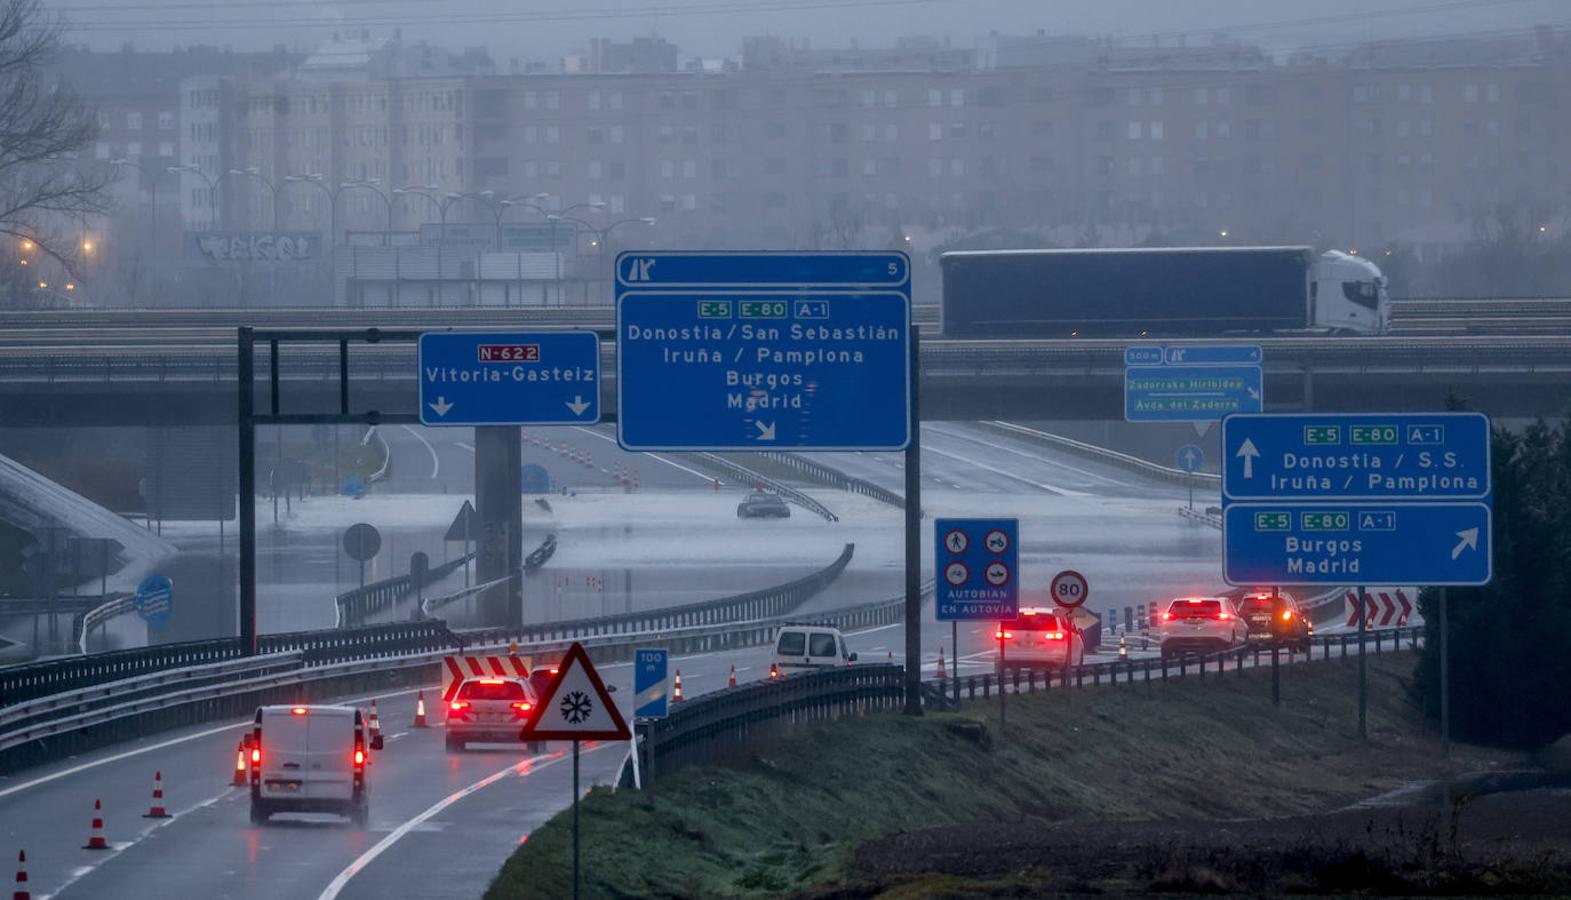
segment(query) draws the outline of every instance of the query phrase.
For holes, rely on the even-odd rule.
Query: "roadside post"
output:
[[[1056,574],[1050,582],[1049,593],[1056,606],[1068,613],[1065,618],[1069,625],[1072,636],[1079,636],[1081,631],[1076,614],[1089,598],[1089,584],[1085,576],[1074,570],[1063,570]],[[1073,661],[1073,642],[1071,641],[1064,671],[1066,679],[1070,665]],[[1084,649],[1082,637],[1082,657]]]
[[[643,740],[650,753],[642,772],[642,790],[652,791],[653,775],[653,752],[651,727],[654,721],[668,716],[669,696],[669,650],[662,648],[639,648],[634,651],[634,725],[643,724]],[[635,782],[639,780],[639,752],[635,741],[633,751]]]
[[[1280,649],[1280,634],[1274,633],[1270,636],[1272,640],[1271,652],[1272,666],[1272,698],[1273,706],[1280,706],[1281,700],[1279,647]],[[1273,633],[1280,630],[1281,600],[1279,586],[1272,586],[1271,620]]]
[[[996,638],[999,648],[998,680],[1000,703],[1000,730],[1005,725],[1005,643],[1009,636],[1006,625],[1019,617],[1019,524],[1017,519],[936,519],[934,523],[936,582],[935,614],[938,621],[996,621]],[[919,663],[908,656],[908,672]]]
[[[920,715],[921,514],[917,390],[917,332],[911,321],[910,262],[905,252],[841,253],[695,252],[628,251],[616,259],[617,440],[628,451],[905,451],[906,714]]]
[[[365,585],[365,563],[376,556],[381,548],[381,535],[375,527],[367,523],[358,523],[349,527],[343,534],[342,543],[345,554],[359,563],[359,587],[363,589]]]
[[[574,641],[559,665],[558,673],[547,685],[529,720],[522,729],[520,739],[526,741],[567,740],[572,742],[573,773],[572,782],[572,895],[576,899],[580,894],[580,836],[579,805],[580,743],[585,740],[626,741],[632,737],[625,721],[581,644]]]
[[[1176,458],[1179,468],[1189,476],[1186,480],[1188,491],[1188,509],[1193,511],[1194,479],[1195,473],[1204,465],[1205,457],[1203,449],[1193,444],[1189,444],[1182,447],[1177,451]]]
[[[1367,738],[1367,683],[1366,638],[1370,616],[1369,586],[1482,586],[1492,579],[1492,507],[1490,421],[1485,415],[1467,412],[1322,415],[1230,415],[1222,421],[1223,578],[1229,585],[1292,584],[1340,586],[1356,581],[1359,655],[1359,733]],[[1448,739],[1448,658],[1442,637],[1442,740]]]

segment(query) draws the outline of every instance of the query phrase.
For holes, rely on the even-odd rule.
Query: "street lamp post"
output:
[[[454,202],[463,198],[462,194],[449,192],[439,198],[435,193],[441,190],[439,185],[429,184],[422,186],[408,186],[392,190],[393,195],[415,195],[423,197],[438,208],[440,225],[437,260],[437,299],[441,299],[444,276],[443,259],[446,231],[446,220],[448,210]]]
[[[279,231],[279,210],[278,205],[279,193],[283,185],[275,182],[263,175],[257,167],[249,167],[245,169],[231,169],[226,173],[231,176],[250,177],[259,181],[270,191],[272,202],[272,218],[273,222],[272,229],[275,234]]]
[[[209,192],[207,196],[210,215],[210,228],[216,231],[218,227],[218,214],[216,202],[217,186],[222,176],[207,176],[196,164],[187,164],[167,167],[167,171],[172,174],[186,173],[194,175],[203,181],[209,188]]]
[[[591,245],[596,251],[596,255],[602,263],[609,236],[613,230],[620,226],[630,224],[639,223],[652,227],[657,224],[657,219],[653,217],[633,217],[617,220],[602,228],[598,228],[586,221],[566,216],[555,216],[556,219],[573,223],[575,227],[575,251],[577,242],[577,227],[581,225],[592,233]],[[602,288],[601,294],[604,301],[604,293]]]

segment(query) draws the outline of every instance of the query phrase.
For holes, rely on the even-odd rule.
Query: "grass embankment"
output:
[[[1390,653],[1370,659],[1369,741],[1357,738],[1356,664],[1342,661],[1283,667],[1283,706],[1272,708],[1268,670],[1171,682],[1010,697],[1006,732],[1000,737],[997,700],[969,704],[959,713],[907,718],[892,713],[817,724],[756,748],[741,765],[684,768],[657,779],[654,796],[596,788],[581,806],[584,885],[587,896],[704,896],[777,895],[846,883],[858,844],[883,835],[953,824],[1198,817],[1284,816],[1330,810],[1408,782],[1483,762],[1481,755],[1461,749],[1448,769],[1406,698],[1413,656]],[[488,898],[562,897],[570,892],[570,819],[564,812],[535,832],[504,866]],[[975,722],[985,724],[986,740],[977,740]]]

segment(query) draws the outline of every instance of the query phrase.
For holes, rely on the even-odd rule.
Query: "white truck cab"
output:
[[[847,665],[857,661],[857,655],[847,651],[843,634],[838,629],[822,625],[789,623],[782,626],[777,634],[771,663],[783,674]]]
[[[1383,334],[1389,330],[1389,300],[1386,280],[1378,266],[1365,258],[1334,250],[1322,253],[1312,271],[1313,326],[1339,333],[1368,334]]]
[[[381,749],[381,734],[370,737],[359,709],[343,706],[317,705],[258,707],[246,749],[250,767],[251,822],[262,825],[273,813],[331,813],[346,816],[356,825],[364,828],[368,817],[368,789],[366,773],[370,749]]]

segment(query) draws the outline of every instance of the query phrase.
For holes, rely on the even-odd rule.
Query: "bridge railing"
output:
[[[797,453],[778,451],[766,451],[759,455],[838,489],[866,496],[904,510],[905,501],[902,495],[878,485],[856,477]]]
[[[686,456],[698,466],[723,474],[739,484],[755,484],[764,486],[774,493],[831,522],[837,522],[840,518],[821,503],[805,493],[713,453],[701,452]]]
[[[412,573],[391,577],[339,594],[336,599],[339,623],[359,624],[366,616],[390,607],[419,588],[437,582],[474,559],[475,554],[471,553],[428,569],[424,579],[417,580]]]

